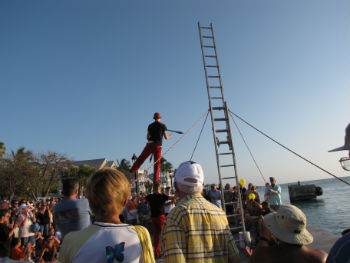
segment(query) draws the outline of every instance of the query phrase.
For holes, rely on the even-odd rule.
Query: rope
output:
[[[145,171],[148,173],[148,172],[156,163],[160,162],[161,158],[164,156],[176,145],[194,128],[207,114],[208,116],[209,110],[204,114],[203,114],[199,120],[189,129],[170,147],[167,150],[161,157],[146,169]],[[133,184],[140,179],[143,175],[138,176],[136,179],[131,182],[131,184]]]
[[[283,145],[269,136],[252,125],[236,114],[231,111],[230,112],[238,118],[249,126],[257,131],[266,137],[282,147],[300,158],[314,166],[328,174],[339,180],[348,185],[350,185],[350,183],[347,182],[333,174],[319,166],[305,158],[294,151]]]
[[[244,137],[235,120],[232,115],[232,113],[230,110],[230,114],[233,121],[243,141],[250,154],[250,155],[254,162],[262,178],[265,183],[267,182],[264,176],[263,175],[263,174],[254,157]]]
[[[199,141],[202,134],[203,129],[206,123],[207,119],[209,115],[209,111],[208,111],[204,122],[202,127],[198,138],[194,148],[191,156],[189,160],[191,161],[193,157],[195,151],[197,147]]]

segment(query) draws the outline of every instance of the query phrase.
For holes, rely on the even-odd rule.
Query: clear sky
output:
[[[338,161],[346,152],[328,153],[329,149],[343,145],[345,127],[349,123],[350,83],[350,2],[346,0],[222,0],[218,1],[200,0],[154,1],[118,0],[39,0],[35,1],[15,0],[2,0],[0,4],[0,98],[1,126],[0,139],[10,151],[23,146],[36,153],[54,151],[65,154],[74,160],[92,159],[105,157],[109,160],[130,159],[133,153],[140,154],[146,142],[146,130],[156,110],[163,115],[162,121],[171,129],[186,131],[208,110],[208,102],[197,25],[198,20],[205,26],[213,22],[226,100],[230,109],[275,139],[338,176],[350,175],[341,169]],[[237,120],[240,127],[265,177],[275,176],[280,183],[329,178],[330,176],[291,154]],[[193,159],[202,164],[207,183],[217,182],[217,174],[211,124],[208,120]],[[237,162],[238,176],[259,185],[263,182],[233,123],[232,125]],[[164,157],[176,167],[182,162],[189,159],[203,123],[202,121]],[[181,136],[175,134],[173,139],[163,143],[163,153]],[[142,168],[148,168],[150,164],[147,160]]]

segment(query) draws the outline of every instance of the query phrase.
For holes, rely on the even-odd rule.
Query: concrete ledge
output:
[[[340,237],[333,234],[325,230],[317,228],[317,227],[310,225],[307,226],[308,231],[312,234],[314,238],[314,242],[308,245],[309,247],[325,251],[325,252],[329,253],[329,252],[331,248],[334,244]]]

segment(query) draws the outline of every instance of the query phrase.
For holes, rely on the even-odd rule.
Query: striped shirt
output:
[[[164,262],[174,263],[191,262],[201,263],[222,262],[229,262],[229,258],[240,255],[229,228],[227,218],[225,212],[221,209],[207,201],[199,192],[195,194],[188,195],[180,200],[168,215],[161,234],[161,255]]]

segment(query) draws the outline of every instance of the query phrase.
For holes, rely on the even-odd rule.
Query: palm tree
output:
[[[117,168],[117,169],[123,172],[126,177],[127,177],[129,181],[133,179],[132,176],[131,172],[130,174],[131,165],[129,161],[126,159],[124,158],[120,161],[117,160],[118,167]]]
[[[162,174],[164,178],[168,178],[169,177],[169,173],[172,171],[172,167],[173,167],[171,163],[166,160],[166,159],[162,157],[160,163],[160,173]]]
[[[95,173],[96,169],[93,167],[86,165],[80,165],[77,171],[77,177],[79,181],[79,195],[80,195],[84,192],[84,188],[86,187],[87,182],[90,177],[91,176]]]

